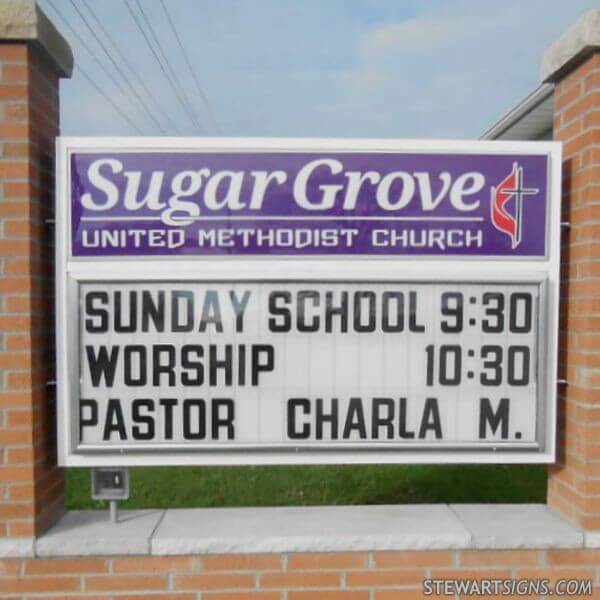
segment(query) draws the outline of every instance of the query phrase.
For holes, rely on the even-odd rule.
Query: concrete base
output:
[[[110,523],[108,511],[75,511],[66,514],[55,527],[35,541],[30,553],[39,556],[165,555],[353,551],[451,549],[504,549],[583,548],[587,543],[599,544],[600,535],[581,532],[544,505],[401,505],[395,506],[301,507],[145,510],[141,511],[121,511],[119,523]],[[24,556],[25,546],[6,541],[4,556]]]

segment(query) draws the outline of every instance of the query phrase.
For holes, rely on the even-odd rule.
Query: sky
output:
[[[160,0],[38,0],[39,5],[70,43],[77,63],[72,79],[61,82],[61,122],[63,135],[135,135],[435,138],[476,138],[540,84],[539,67],[543,51],[586,10],[597,7],[597,0],[164,0],[166,13]],[[155,30],[162,49],[178,80],[170,83],[127,7],[127,2],[152,43],[139,6]],[[193,69],[192,75],[166,17],[171,17]],[[169,69],[157,48],[153,46],[167,73]],[[84,22],[88,22],[101,41],[96,40]],[[99,19],[110,40],[94,19]]]

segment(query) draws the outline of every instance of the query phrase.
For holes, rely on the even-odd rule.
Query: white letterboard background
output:
[[[84,282],[79,285],[80,308],[79,331],[80,398],[96,401],[99,423],[82,427],[79,447],[113,450],[117,448],[154,447],[292,446],[297,447],[391,446],[395,447],[438,446],[474,447],[531,444],[537,441],[540,283],[482,283],[342,282],[189,282],[131,283]],[[194,332],[171,332],[168,318],[163,332],[140,330],[139,323],[134,333],[114,332],[114,293],[120,291],[125,323],[128,319],[130,291],[138,295],[138,311],[142,290],[156,298],[159,292],[165,293],[165,315],[171,315],[170,296],[172,291],[190,291],[194,296]],[[208,346],[214,344],[221,359],[226,345],[233,345],[233,385],[225,385],[222,369],[216,385],[181,386],[180,349],[185,345],[204,346],[203,364],[208,375]],[[316,332],[299,332],[296,327],[297,302],[277,304],[291,309],[292,330],[278,333],[269,330],[269,293],[276,291],[289,292],[294,300],[301,291],[316,291],[321,299],[319,308],[307,301],[308,315],[321,318],[321,327]],[[250,361],[252,345],[272,345],[274,356],[273,370],[260,372],[258,385],[252,386],[250,368],[246,369],[245,385],[238,384],[238,345],[246,346],[246,361]],[[97,353],[103,345],[109,350],[114,345],[121,346],[113,385],[92,385],[86,347]],[[149,384],[133,387],[124,385],[122,350],[127,345],[143,345],[147,354]],[[159,386],[152,385],[152,347],[160,343],[176,347],[176,385],[170,386],[163,377]],[[206,436],[202,439],[184,439],[181,403],[189,398],[205,400]],[[376,329],[372,332],[355,332],[353,326],[353,297],[356,292],[374,292],[376,300]],[[211,435],[211,399],[231,398],[234,406],[233,439]],[[402,293],[404,298],[404,329],[400,332],[381,332],[383,292]],[[154,399],[155,410],[142,412],[153,417],[155,433],[151,440],[133,440],[131,408],[134,399]],[[85,296],[94,292],[105,292],[110,300],[103,306],[108,316],[108,331],[97,334],[86,330]],[[487,398],[495,412],[502,398],[509,398],[508,436],[503,438],[500,424],[494,432],[488,422],[484,439],[480,435],[480,398]],[[524,333],[509,332],[510,298],[513,293],[531,295],[531,327]],[[331,292],[337,306],[342,292],[348,293],[348,332],[340,332],[339,317],[333,317],[333,332],[324,332],[324,293]],[[372,399],[382,397],[394,400],[393,436],[390,440],[385,427],[379,427],[377,436],[372,435]],[[442,321],[456,322],[452,316],[442,314],[442,295],[447,292],[462,293],[462,331],[455,333],[442,332]],[[219,333],[210,322],[203,333],[197,331],[206,291],[214,292],[219,300],[223,331]],[[493,318],[485,312],[494,308],[493,301],[484,306],[483,295],[490,292],[503,295],[505,323],[500,333],[484,332],[482,322]],[[331,436],[331,427],[324,422],[322,439],[317,439],[316,399],[321,398],[325,412],[331,412],[331,398],[338,398],[338,437]],[[359,426],[352,429],[346,438],[342,435],[351,397],[361,399],[367,438],[361,437]],[[106,440],[104,428],[108,399],[119,399],[126,436],[113,429]],[[453,378],[450,385],[439,384],[440,347],[459,347],[461,359],[458,384],[455,378],[455,349],[448,358],[447,369]],[[486,363],[494,354],[481,355],[485,346],[502,347],[502,372],[500,385],[482,385],[481,376],[498,375]],[[423,437],[419,436],[426,398],[437,399],[441,436],[431,426]],[[310,432],[301,439],[289,439],[288,401],[295,398],[308,399],[311,410],[295,407],[295,431]],[[178,404],[173,411],[173,439],[165,439],[164,414],[158,403],[159,398],[177,398]],[[251,293],[243,316],[243,332],[235,331],[236,321],[229,295],[232,290],[239,299],[247,292]],[[511,347],[527,348],[530,363],[525,374],[521,350],[514,355],[513,375],[518,385],[508,383],[507,356]],[[424,332],[410,331],[409,300],[412,291],[416,298],[416,323],[425,327]],[[406,420],[403,430],[415,433],[413,438],[400,436],[400,398],[405,398]],[[431,386],[427,381],[428,358],[433,361]],[[517,323],[523,323],[522,304],[517,302]]]

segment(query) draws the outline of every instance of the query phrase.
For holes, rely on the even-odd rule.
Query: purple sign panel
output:
[[[389,152],[200,152],[135,152],[77,153],[71,154],[71,247],[73,256],[126,256],[311,255],[538,257],[545,257],[548,210],[548,157],[542,155],[504,154],[444,154]]]

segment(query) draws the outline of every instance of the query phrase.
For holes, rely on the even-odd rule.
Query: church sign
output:
[[[57,306],[59,457],[62,465],[357,463],[460,462],[550,462],[554,459],[560,210],[560,146],[551,143],[445,142],[364,140],[61,138],[58,143],[57,194]]]

